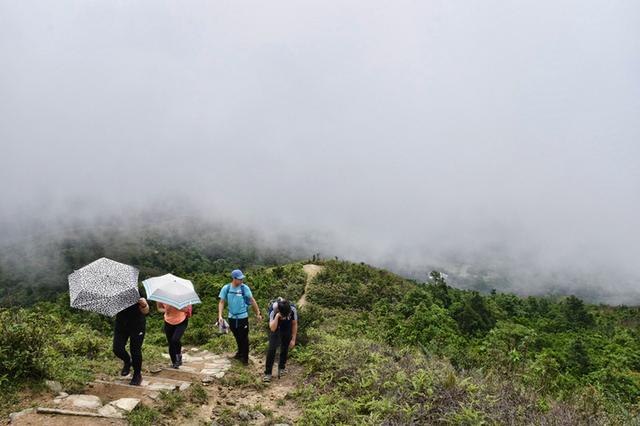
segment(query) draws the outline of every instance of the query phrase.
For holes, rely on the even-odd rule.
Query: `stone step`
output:
[[[103,405],[101,398],[95,395],[87,394],[73,394],[63,398],[57,397],[53,402],[60,408],[48,407],[38,407],[36,411],[39,414],[52,414],[74,416],[101,417],[119,419],[125,418],[125,414],[131,411],[140,403],[140,399],[128,397],[115,399]]]
[[[131,385],[125,382],[96,380],[93,383],[107,384],[124,387],[132,389],[136,389],[156,391],[167,390],[169,391],[174,390],[186,390],[191,384],[191,382],[162,378],[161,381],[150,382],[146,380],[143,380],[140,386]]]
[[[201,376],[214,376],[217,378],[222,378],[225,374],[229,367],[222,367],[215,365],[214,366],[197,369],[193,368],[183,369],[185,368],[176,369],[165,367],[161,368],[161,371],[194,376],[192,375]]]
[[[77,411],[61,409],[50,408],[44,407],[37,407],[35,411],[39,414],[55,414],[73,416],[93,417],[121,419],[125,417],[121,414],[103,414],[91,412],[83,411]]]

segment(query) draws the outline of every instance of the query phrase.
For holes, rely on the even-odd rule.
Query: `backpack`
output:
[[[249,298],[246,296],[244,286],[245,288],[245,284],[244,283],[240,285],[241,292],[246,306],[251,306],[251,303],[250,298]]]
[[[278,298],[270,301],[268,306],[267,309],[267,314],[268,318],[270,318],[273,311],[274,310],[273,305],[278,302],[280,298]],[[290,302],[290,305],[293,310],[293,308],[297,309],[295,305],[295,304]]]
[[[187,319],[192,317],[193,312],[193,308],[192,305],[188,305],[187,307],[187,311],[185,311],[186,317]]]

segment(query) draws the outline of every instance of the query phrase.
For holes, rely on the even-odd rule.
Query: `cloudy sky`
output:
[[[535,265],[543,270],[616,271],[630,289],[640,276],[640,2],[634,1],[319,1],[240,2],[236,1],[0,1],[0,227],[12,230],[25,219],[69,218],[163,208],[229,218],[259,228],[315,233],[334,243],[338,254],[370,260],[395,260],[413,267],[451,257],[512,265]]]

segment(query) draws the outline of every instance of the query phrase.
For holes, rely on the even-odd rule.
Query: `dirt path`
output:
[[[307,280],[305,288],[305,292],[296,305],[300,308],[306,304],[306,299],[307,289],[309,284],[325,267],[313,264],[307,264],[303,265],[303,269],[307,276]]]
[[[265,385],[261,382],[264,372],[264,357],[258,358],[252,356],[249,367],[235,367],[229,372],[228,379],[209,388],[209,403],[201,408],[201,412],[208,413],[213,420],[226,416],[231,418],[238,422],[253,425],[264,425],[276,423],[284,423],[293,425],[301,414],[300,407],[291,399],[289,394],[293,392],[302,380],[303,371],[301,367],[289,361],[287,367],[287,375],[279,379],[274,375],[271,383]],[[234,373],[243,370],[256,380],[251,383],[237,383],[238,376],[234,377]],[[243,418],[248,414],[251,419]]]

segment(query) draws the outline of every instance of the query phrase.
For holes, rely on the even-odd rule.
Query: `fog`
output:
[[[284,2],[188,1],[41,2],[0,0],[0,236],[6,243],[78,220],[88,223],[103,217],[195,216],[309,241],[309,251],[389,267],[402,274],[423,280],[430,268],[440,268],[463,280],[470,267],[499,273],[507,290],[527,293],[593,290],[603,302],[640,303],[640,89],[640,4],[635,1],[408,1]]]

